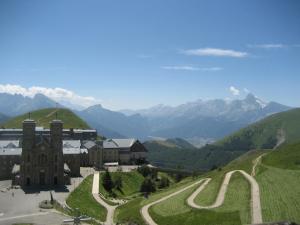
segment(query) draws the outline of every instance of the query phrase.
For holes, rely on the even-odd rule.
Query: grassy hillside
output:
[[[296,142],[300,140],[300,108],[294,109],[284,112],[275,114],[268,117],[235,133],[223,139],[216,144],[226,150],[237,150],[246,151],[252,149],[260,149],[273,148],[277,143],[278,139],[284,139],[287,143],[292,143]]]
[[[149,142],[144,142],[145,147],[149,150],[147,157],[151,164],[161,167],[176,169],[180,168],[181,169],[193,171],[198,170],[209,170],[217,165],[221,165],[237,157],[243,153],[240,151],[212,151],[210,147],[205,148],[200,150],[195,148],[183,148],[175,145],[171,145],[162,141],[153,141]]]
[[[250,215],[249,202],[250,194],[248,184],[239,174],[233,175],[233,180],[230,184],[230,191],[227,196],[225,202],[224,207],[214,210],[198,210],[192,209],[186,205],[185,200],[197,187],[192,188],[185,191],[180,194],[150,208],[150,213],[156,222],[161,225],[178,225],[184,224],[188,225],[211,224],[241,224],[249,222],[249,213]],[[140,224],[145,224],[140,215],[140,208],[144,205],[176,191],[196,181],[196,179],[187,178],[181,182],[171,187],[167,190],[153,194],[148,199],[138,198],[118,208],[116,216],[116,221],[121,222],[130,221],[134,221]],[[205,190],[207,192],[203,196],[209,195],[208,199],[200,199],[201,204],[202,201],[209,202],[215,199],[220,184],[226,172],[235,169],[243,169],[251,173],[253,162],[251,162],[260,155],[264,153],[264,151],[251,151],[233,161],[228,165],[220,170],[216,170],[197,178],[198,179],[205,177],[212,177],[213,181],[209,184]]]
[[[2,113],[0,113],[0,123],[2,123],[8,120],[10,118]]]
[[[62,120],[64,123],[64,128],[78,128],[85,129],[89,128],[89,125],[70,110],[68,109],[58,108],[60,109],[52,108],[46,108],[48,109],[43,109],[31,112],[31,118],[35,120],[37,124],[37,126],[41,126],[47,128],[49,128],[49,123],[56,118],[56,112],[58,116],[58,119]],[[21,128],[23,120],[24,120],[28,118],[28,114],[23,114],[23,115],[13,118],[2,124],[3,127],[8,128]]]
[[[263,216],[264,221],[281,221],[285,220],[300,223],[300,168],[299,164],[300,156],[300,143],[296,143],[283,146],[277,150],[269,153],[262,158],[262,162],[259,168],[257,177],[256,178],[260,186],[261,192],[261,200]]]
[[[179,167],[190,170],[208,170],[215,167],[227,165],[227,163],[248,151],[254,149],[273,149],[279,142],[292,143],[300,141],[300,109],[293,109],[288,111],[272,115],[233,134],[213,144],[207,145],[199,149],[183,147],[179,147],[173,143],[172,147],[168,142],[146,142],[145,144],[149,152],[148,157],[151,163],[158,166],[174,168]]]
[[[105,221],[107,212],[106,209],[97,202],[92,195],[92,187],[93,177],[94,176],[90,175],[69,195],[66,201],[69,206],[74,209],[78,208],[81,214],[86,215],[101,221]]]
[[[300,143],[296,143],[294,144],[284,145],[281,147],[276,151],[274,151],[270,154],[263,158],[263,162],[265,165],[284,169],[295,170],[300,170]]]
[[[122,181],[122,187],[120,190],[116,189],[112,189],[117,198],[124,198],[128,197],[137,193],[139,193],[141,184],[144,180],[144,178],[141,174],[136,171],[132,171],[132,172],[125,173],[119,172],[110,173],[113,181],[118,177],[120,177]],[[106,197],[108,197],[109,193],[104,189],[102,182],[102,178],[103,174],[102,172],[100,179],[99,191]]]
[[[161,203],[156,205],[150,209],[151,214],[159,224],[166,225],[173,225],[186,224],[190,225],[205,224],[218,224],[222,225],[229,224],[246,224],[251,222],[250,213],[250,191],[248,182],[239,174],[234,174],[229,185],[228,193],[226,195],[224,205],[214,210],[199,210],[191,209],[185,202],[187,198],[197,187],[187,190],[180,194]],[[197,204],[208,205],[214,202],[226,172],[236,169],[242,169],[251,174],[254,159],[255,159],[266,151],[251,151],[246,154],[236,159],[221,169],[214,170],[202,176],[205,177],[211,177],[212,181],[207,186],[200,195],[199,194],[195,200]]]
[[[231,170],[238,169],[242,169],[246,171],[250,174],[252,170],[253,162],[257,157],[263,154],[262,162],[258,165],[256,178],[260,187],[262,212],[264,222],[289,221],[300,222],[300,169],[299,165],[300,153],[300,143],[296,144],[287,144],[276,150],[258,151],[250,151],[223,167],[222,170],[215,170],[203,176],[214,178],[208,185],[195,199],[196,203],[203,205],[209,205],[214,202],[225,173]],[[193,191],[192,189],[188,190],[153,207],[149,210],[152,216],[160,225],[173,225],[186,224],[191,225],[202,224],[248,224],[251,222],[249,202],[250,202],[250,187],[248,182],[239,174],[234,174],[228,188],[224,203],[221,207],[211,210],[195,210],[187,206],[185,202],[187,198]]]

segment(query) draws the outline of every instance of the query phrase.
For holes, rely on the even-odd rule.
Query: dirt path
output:
[[[54,114],[59,111],[59,109],[55,109],[55,110],[51,112],[47,115],[46,114],[46,118],[48,118],[52,116]]]
[[[202,181],[207,180],[210,178],[206,179],[202,179],[182,189],[164,197],[160,199],[150,203],[142,207],[141,211],[140,211],[142,216],[147,224],[150,225],[158,225],[152,218],[149,213],[149,208],[154,205],[166,200],[188,189],[193,187],[198,184],[204,182]],[[206,185],[206,181],[199,187],[204,186]]]
[[[251,173],[251,176],[254,177],[256,176],[256,169],[259,164],[260,164],[261,160],[262,157],[268,153],[265,153],[259,156],[253,161],[253,165]]]
[[[114,206],[112,206],[105,202],[99,195],[99,176],[100,178],[99,172],[98,172],[94,174],[93,181],[92,193],[95,200],[104,207],[106,208],[107,212],[106,221],[103,223],[106,225],[114,225],[114,223],[113,221],[115,209],[119,206],[118,205]]]
[[[259,186],[255,179],[243,170],[235,170],[227,173],[226,174],[222,184],[215,202],[212,205],[208,206],[203,206],[197,205],[194,201],[196,197],[204,188],[205,187],[200,186],[187,200],[188,205],[189,205],[194,208],[201,209],[210,209],[219,207],[223,204],[228,185],[230,181],[231,177],[235,172],[239,172],[240,173],[248,180],[251,185],[251,203],[252,219],[252,223],[256,224],[257,223],[262,223],[262,217],[261,210],[260,197]],[[208,180],[207,183],[209,182]]]

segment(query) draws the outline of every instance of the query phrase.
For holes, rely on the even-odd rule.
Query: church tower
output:
[[[23,136],[22,147],[21,164],[20,169],[21,181],[21,185],[26,186],[28,186],[32,184],[33,179],[32,174],[35,171],[31,171],[33,170],[33,158],[32,149],[34,148],[35,144],[35,129],[36,125],[35,121],[29,118],[23,121]]]
[[[56,185],[63,185],[64,183],[64,169],[63,148],[63,122],[57,119],[50,122],[50,139],[51,147],[53,154],[53,161],[54,165],[53,174],[53,184]]]

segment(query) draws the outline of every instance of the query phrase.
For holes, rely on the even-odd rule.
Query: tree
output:
[[[145,193],[149,194],[147,193],[155,192],[156,190],[155,183],[149,178],[145,178],[145,179],[142,184],[140,190],[141,192]]]
[[[113,188],[114,185],[111,177],[109,172],[107,171],[106,171],[102,178],[102,183],[104,188],[109,192],[111,192]]]
[[[159,183],[159,188],[165,188],[169,186],[169,182],[170,183],[168,178],[166,177],[162,177]]]
[[[144,165],[138,168],[138,172],[141,174],[145,177],[149,176],[151,173],[151,168],[147,167],[149,166]]]
[[[121,176],[117,176],[115,180],[114,181],[114,187],[119,190],[121,190],[123,186],[122,180]]]
[[[180,182],[182,180],[183,176],[180,172],[179,172],[175,174],[175,178],[176,182]]]

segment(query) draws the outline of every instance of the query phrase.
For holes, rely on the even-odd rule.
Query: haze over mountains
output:
[[[221,138],[247,125],[264,118],[269,115],[290,109],[290,107],[274,102],[266,102],[256,97],[250,93],[245,99],[228,101],[220,99],[204,101],[200,100],[184,104],[174,107],[162,105],[158,105],[147,109],[133,111],[131,110],[123,110],[119,112],[109,110],[104,108],[100,105],[95,105],[83,110],[72,110],[79,116],[89,123],[90,126],[96,128],[103,136],[116,138],[119,137],[134,137],[145,141],[151,137],[170,138],[180,137],[188,140],[196,145]],[[36,109],[56,107],[56,102],[40,93],[31,98],[20,95],[13,95],[4,93],[0,93],[0,113],[10,117],[22,114]],[[63,107],[61,104],[57,106]]]

